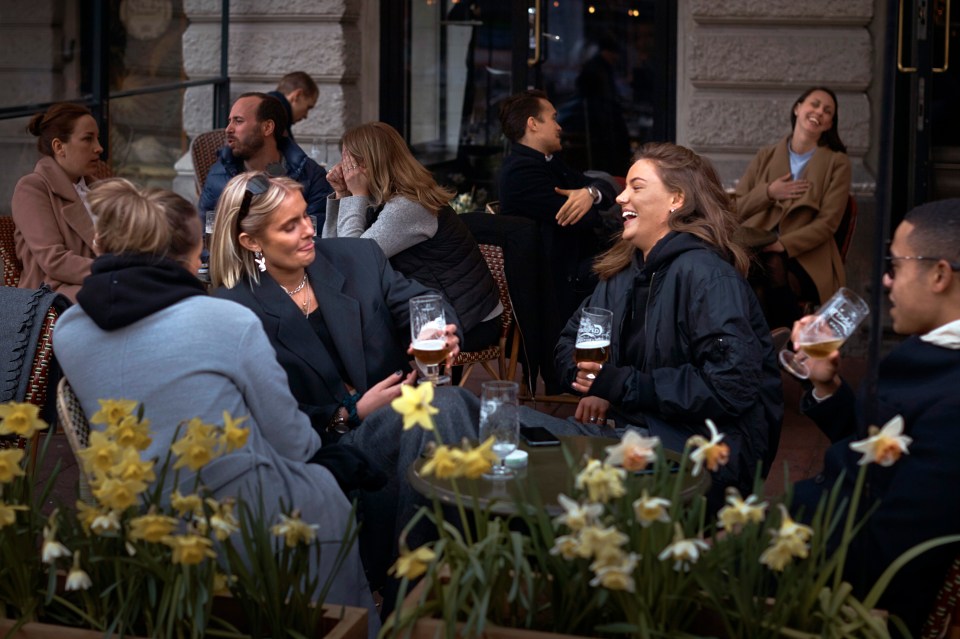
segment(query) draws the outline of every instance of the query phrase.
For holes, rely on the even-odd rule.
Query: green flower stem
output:
[[[865,481],[868,465],[862,465],[859,469],[853,493],[850,501],[839,548],[837,549],[836,558],[837,563],[834,567],[834,579],[833,587],[834,591],[839,590],[842,582],[847,552],[851,541],[851,533],[856,519],[859,503]]]

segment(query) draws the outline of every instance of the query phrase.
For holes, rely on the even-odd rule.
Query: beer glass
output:
[[[482,442],[491,437],[495,438],[492,450],[499,460],[484,477],[491,479],[504,479],[513,477],[513,472],[505,463],[505,458],[518,447],[519,439],[519,426],[518,383],[506,381],[488,381],[481,384],[480,427],[480,438]]]
[[[869,314],[869,308],[866,302],[849,289],[841,287],[815,314],[813,320],[801,329],[795,346],[800,350],[799,354],[786,348],[779,353],[781,365],[798,379],[807,379],[810,373],[805,362],[810,358],[826,358],[841,347],[844,342],[851,336],[859,325]]]
[[[608,361],[611,341],[611,335],[613,319],[613,313],[605,309],[593,307],[585,307],[582,312],[576,340],[575,360],[577,363],[584,362],[594,362],[602,364]]]
[[[410,323],[413,352],[419,369],[424,374],[425,380],[436,384],[446,384],[450,382],[449,376],[440,375],[440,364],[446,359],[448,352],[445,330],[446,323],[443,306],[443,298],[438,293],[411,298],[410,303]]]

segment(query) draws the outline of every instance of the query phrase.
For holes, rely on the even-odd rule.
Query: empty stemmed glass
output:
[[[513,472],[505,463],[505,458],[519,446],[519,415],[518,392],[519,385],[515,382],[503,381],[489,381],[481,384],[480,429],[480,440],[485,441],[490,437],[494,438],[492,450],[499,460],[484,477],[491,479],[504,479],[513,477]]]
[[[442,296],[438,294],[430,294],[411,298],[410,303],[410,323],[413,352],[418,367],[428,381],[436,385],[451,383],[448,375],[440,375],[440,364],[446,359],[448,352],[445,329],[446,325]]]
[[[798,378],[806,380],[809,376],[809,370],[805,362],[810,358],[825,358],[840,348],[845,341],[851,336],[859,325],[869,314],[869,308],[865,301],[849,289],[841,287],[815,314],[812,320],[801,328],[795,345],[801,351],[797,353],[786,348],[779,353],[781,364],[792,374]]]

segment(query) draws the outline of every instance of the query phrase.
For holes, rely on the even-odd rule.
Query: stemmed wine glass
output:
[[[410,303],[410,325],[414,356],[418,366],[426,380],[437,385],[451,383],[448,375],[440,375],[440,364],[446,359],[448,352],[445,329],[446,325],[442,296],[438,294],[431,294],[411,298]]]
[[[810,358],[825,358],[840,348],[845,341],[851,336],[859,325],[869,314],[869,308],[865,301],[849,289],[842,287],[815,313],[813,320],[801,328],[796,345],[801,352],[797,353],[786,348],[779,353],[781,364],[792,374],[800,379],[807,379],[810,373],[805,361]]]

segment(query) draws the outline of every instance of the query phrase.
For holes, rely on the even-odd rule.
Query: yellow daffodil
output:
[[[495,442],[495,438],[491,436],[476,448],[468,449],[464,451],[462,461],[462,475],[470,479],[476,479],[489,472],[494,463],[498,461],[496,454],[492,452],[492,447]]]
[[[27,506],[7,504],[0,500],[0,529],[15,523],[16,519],[16,511],[24,511],[28,509]]]
[[[671,506],[671,502],[666,499],[658,497],[650,497],[647,490],[644,489],[640,498],[636,500],[632,504],[636,520],[643,527],[647,527],[657,521],[665,523],[670,523],[671,519],[668,511]]]
[[[188,424],[187,433],[171,446],[171,450],[178,458],[174,466],[174,470],[187,466],[190,470],[195,472],[199,470],[221,454],[220,440],[216,428],[212,425],[203,423],[199,418],[193,418]]]
[[[695,463],[691,475],[698,476],[704,465],[709,471],[714,472],[729,461],[729,446],[720,442],[725,435],[719,433],[713,421],[706,418],[706,423],[711,435],[709,440],[700,435],[696,435],[688,439],[687,446],[695,448],[689,458]]]
[[[114,510],[99,511],[90,524],[90,531],[98,535],[103,535],[118,532],[121,528],[119,513]]]
[[[631,592],[635,592],[635,581],[632,574],[636,568],[639,556],[635,553],[623,554],[622,560],[618,563],[605,566],[595,571],[595,577],[590,581],[590,585],[595,587],[600,586],[609,590],[615,590]]]
[[[626,494],[623,481],[627,473],[622,469],[603,464],[598,460],[592,459],[582,471],[576,476],[575,485],[577,489],[586,488],[590,501],[595,502],[605,503],[612,499],[618,498]]]
[[[229,595],[231,585],[236,582],[237,578],[232,575],[228,575],[218,572],[214,573],[213,591],[215,595],[224,596]]]
[[[198,515],[202,514],[202,508],[203,502],[201,497],[196,494],[192,494],[184,496],[178,491],[174,491],[171,495],[170,502],[171,506],[178,512],[180,516],[194,515]]]
[[[578,555],[583,558],[591,558],[601,556],[607,556],[611,553],[618,553],[623,545],[627,543],[628,537],[614,527],[601,528],[597,526],[586,526],[579,532],[579,544],[577,548]]]
[[[14,448],[12,449],[0,450],[0,484],[12,482],[14,478],[24,476],[25,472],[20,464],[24,456],[24,449]]]
[[[413,551],[406,550],[400,556],[390,569],[388,574],[392,574],[399,578],[415,579],[425,573],[430,563],[436,559],[436,555],[429,547],[422,546]]]
[[[99,508],[82,500],[77,500],[75,503],[77,514],[76,512],[77,519],[86,533],[90,533],[90,528],[93,522],[101,512]]]
[[[137,450],[142,451],[149,447],[152,441],[149,435],[149,420],[138,420],[136,416],[132,415],[127,415],[121,419],[119,423],[106,429],[109,435],[121,446],[134,448]]]
[[[735,531],[752,522],[758,523],[763,521],[768,502],[757,503],[760,499],[755,495],[749,495],[745,501],[735,488],[729,488],[726,499],[727,505],[720,509],[718,516],[718,526],[729,531]]]
[[[139,402],[133,400],[115,399],[99,399],[100,409],[90,418],[90,423],[95,424],[101,424],[112,427],[120,424],[123,419],[128,416],[132,416]]]
[[[619,445],[606,448],[607,456],[605,463],[612,466],[620,466],[626,470],[631,472],[643,470],[656,459],[656,449],[660,444],[659,437],[644,437],[634,430],[630,429],[625,431]]]
[[[551,555],[559,555],[567,560],[572,560],[579,556],[579,549],[580,543],[578,537],[567,535],[555,537],[555,544],[549,551]]]
[[[769,547],[760,555],[760,562],[768,566],[773,570],[780,571],[795,558],[805,559],[809,553],[809,543],[814,531],[808,526],[796,522],[790,517],[785,505],[779,504],[782,520],[779,529],[770,531],[773,538]]]
[[[434,475],[440,479],[456,478],[462,475],[463,471],[463,460],[464,454],[462,450],[454,447],[452,448],[445,445],[440,445],[435,448],[432,456],[423,465],[421,469],[421,474],[425,476]],[[422,384],[428,386],[431,384]]]
[[[99,503],[109,509],[123,511],[136,504],[138,495],[147,489],[147,484],[134,480],[125,480],[110,478],[105,478],[93,492]]]
[[[316,524],[309,524],[301,520],[299,512],[295,511],[289,516],[280,513],[280,523],[274,525],[271,529],[272,534],[276,536],[283,536],[287,547],[296,547],[299,543],[307,544],[311,543],[315,538],[319,526]]]
[[[898,415],[889,421],[878,431],[875,426],[870,426],[870,435],[867,439],[850,443],[850,448],[863,455],[857,464],[862,465],[873,462],[885,467],[891,466],[904,454],[909,454],[908,446],[913,442],[912,438],[903,434],[904,424],[902,416]]]
[[[171,560],[174,564],[194,565],[201,563],[208,558],[216,558],[216,553],[212,548],[212,541],[208,538],[194,534],[167,536],[161,541],[173,550]]]
[[[402,395],[391,402],[391,407],[403,416],[403,429],[408,430],[416,425],[420,425],[424,430],[434,431],[432,416],[440,412],[431,403],[433,399],[434,391],[433,384],[424,383],[416,386],[405,384],[401,385],[401,391]]]
[[[621,565],[625,560],[627,555],[619,546],[610,546],[598,550],[594,556],[594,560],[589,567],[591,571],[596,572],[608,567]]]
[[[249,435],[249,428],[240,428],[240,424],[249,417],[245,416],[235,419],[226,411],[223,412],[224,426],[224,432],[223,436],[226,452],[231,452],[245,446]]]
[[[209,520],[210,527],[212,528],[216,537],[220,541],[224,541],[232,534],[240,530],[239,523],[233,513],[233,501],[229,500],[219,503],[212,499],[208,499],[207,502],[213,512]]]
[[[156,478],[154,470],[154,461],[142,461],[139,452],[134,448],[125,448],[122,452],[116,466],[112,470],[111,475],[119,479],[148,483],[153,482]]]
[[[177,520],[169,516],[153,514],[152,513],[131,519],[129,523],[130,526],[128,536],[129,540],[144,541],[151,543],[159,543],[172,534],[178,524]]]
[[[702,551],[706,551],[709,547],[703,539],[697,538],[684,538],[683,530],[680,524],[676,522],[675,527],[675,534],[673,542],[668,546],[658,555],[658,559],[662,561],[672,558],[675,560],[673,567],[675,571],[689,571],[691,565],[697,561]]]
[[[39,416],[40,407],[29,403],[8,402],[0,405],[0,435],[16,435],[25,439],[30,439],[37,431],[44,430],[49,426]]]
[[[600,504],[586,504],[581,506],[578,502],[570,498],[563,494],[558,494],[558,501],[560,506],[564,508],[565,513],[553,519],[555,523],[565,525],[573,531],[578,531],[588,525],[595,525],[603,511],[603,506]]]
[[[92,581],[90,577],[85,571],[81,569],[79,558],[80,554],[78,550],[73,556],[73,565],[68,574],[65,586],[66,591],[88,590],[92,585]]]
[[[75,454],[80,458],[84,472],[90,475],[98,473],[104,475],[112,470],[122,457],[123,449],[105,433],[101,431],[91,431],[88,446]]]

